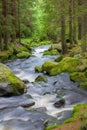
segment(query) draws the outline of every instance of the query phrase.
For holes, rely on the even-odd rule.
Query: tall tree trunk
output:
[[[80,16],[78,16],[78,40],[81,40],[81,35],[82,23],[82,17]],[[78,7],[82,5],[82,0],[78,0]]]
[[[21,43],[21,36],[20,23],[20,0],[18,0],[18,29],[19,39],[19,43]]]
[[[73,45],[73,16],[72,18],[73,12],[73,0],[69,0],[69,34],[70,44]]]
[[[12,21],[12,27],[13,31],[12,40],[14,43],[16,40],[16,30],[17,26],[16,21],[17,15],[16,17],[17,13],[16,15],[17,11],[16,13],[16,5],[17,7],[16,3],[17,5],[16,0],[11,0],[11,9]]]
[[[62,48],[62,54],[66,53],[67,49],[66,44],[65,31],[66,30],[65,27],[66,29],[65,24],[65,16],[63,14],[61,17],[61,36]]]
[[[81,32],[82,36],[81,34],[82,46],[82,52],[86,52],[87,46],[87,12],[84,11],[82,15],[82,30],[81,28],[82,34]],[[83,0],[82,3],[82,4],[84,8],[87,7],[87,1],[85,0]]]
[[[76,13],[77,1],[75,0],[73,0],[73,38],[74,44],[77,44],[77,18]]]
[[[2,0],[2,8],[3,22],[3,38],[4,48],[3,49],[7,50],[8,48],[8,38],[7,25],[7,0]]]

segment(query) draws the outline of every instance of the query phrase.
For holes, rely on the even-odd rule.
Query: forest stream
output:
[[[33,48],[32,56],[30,58],[26,59],[18,59],[14,61],[9,61],[9,62],[5,64],[10,67],[15,74],[21,79],[26,82],[27,89],[27,93],[24,94],[20,96],[7,97],[5,98],[1,97],[0,100],[0,130],[44,130],[46,125],[47,121],[49,121],[48,125],[55,125],[55,122],[56,124],[58,119],[62,122],[66,119],[72,116],[72,110],[75,105],[79,103],[87,103],[87,96],[86,92],[77,88],[78,84],[71,81],[70,82],[69,74],[67,73],[62,73],[59,75],[55,76],[51,76],[51,77],[44,74],[47,77],[48,81],[47,83],[43,82],[41,82],[35,83],[34,81],[37,76],[41,74],[40,73],[36,73],[34,69],[36,65],[41,66],[44,62],[49,60],[53,61],[56,57],[57,56],[43,56],[43,52],[49,48],[51,46],[42,46],[38,47]],[[62,98],[65,102],[65,104],[60,107],[58,107],[54,104],[61,100]]]

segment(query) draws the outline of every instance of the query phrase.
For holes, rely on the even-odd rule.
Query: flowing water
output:
[[[41,73],[35,73],[34,68],[37,65],[41,66],[44,62],[49,60],[53,61],[56,57],[57,56],[43,56],[43,52],[49,48],[51,46],[40,46],[33,49],[32,56],[28,59],[18,59],[12,62],[9,62],[5,65],[8,65],[12,70],[20,79],[28,81],[26,85],[28,90],[27,93],[20,96],[11,97],[7,98],[0,98],[0,130],[44,130],[44,122],[46,122],[46,120],[55,118],[62,121],[71,116],[73,106],[79,103],[85,103],[87,102],[86,99],[87,95],[86,92],[81,90],[77,88],[77,83],[72,83],[74,82],[70,81],[69,74],[67,73],[63,73],[57,76],[50,77],[46,75],[45,76],[47,77],[48,81],[47,83],[42,82],[36,83],[34,82],[35,78]],[[54,105],[55,102],[60,100],[62,97],[65,101],[65,105],[60,108],[56,108]],[[23,108],[27,105],[28,106],[34,105],[31,107]],[[31,94],[32,98],[30,96]],[[35,105],[32,104],[36,103],[35,104]]]

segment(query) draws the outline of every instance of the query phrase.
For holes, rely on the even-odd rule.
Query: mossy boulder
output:
[[[35,66],[35,72],[42,72],[42,68],[39,66]]]
[[[39,82],[44,81],[42,82],[47,82],[47,78],[45,76],[41,75],[39,75],[35,80],[35,82]]]
[[[42,69],[43,73],[44,71],[49,74],[51,69],[55,67],[56,67],[57,63],[56,62],[47,61],[42,65]]]
[[[71,72],[69,73],[74,72],[76,72],[78,67],[78,66],[82,65],[82,64],[81,60],[71,57],[65,57],[63,60],[58,63],[49,61],[45,62],[42,66],[42,71],[47,71],[45,72],[52,76],[59,74],[63,72]]]
[[[56,49],[58,52],[62,52],[61,44],[52,44],[51,46],[51,50],[52,50]]]
[[[26,92],[26,87],[24,83],[17,77],[16,77],[12,71],[6,66],[5,65],[0,63],[0,84],[4,83],[8,84],[4,87],[7,87],[12,94],[14,95],[18,95],[22,94]]]
[[[79,87],[87,90],[87,76],[85,72],[74,72],[70,74],[70,79],[75,82],[78,82],[79,83]]]
[[[71,72],[69,73],[73,72],[76,72],[77,71],[77,67],[81,65],[82,65],[82,64],[81,60],[71,57],[67,57],[65,58],[61,61],[55,66],[51,69],[49,74],[53,76],[54,75],[60,74],[62,72]]]
[[[27,58],[31,56],[32,55],[28,52],[23,51],[17,54],[18,59],[19,58]]]
[[[43,55],[58,55],[60,53],[55,49],[51,50],[46,50]]]

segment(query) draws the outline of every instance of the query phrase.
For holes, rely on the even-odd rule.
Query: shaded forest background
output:
[[[21,38],[32,38],[32,40],[37,41],[39,40],[42,41],[46,39],[55,41],[60,42],[61,40],[62,49],[62,53],[66,53],[67,51],[66,41],[67,43],[68,41],[72,47],[74,44],[78,44],[78,41],[82,42],[81,43],[81,47],[83,52],[86,51],[87,43],[87,0],[31,0],[0,0],[0,49],[3,50],[7,50],[9,45],[12,43],[21,43]]]

